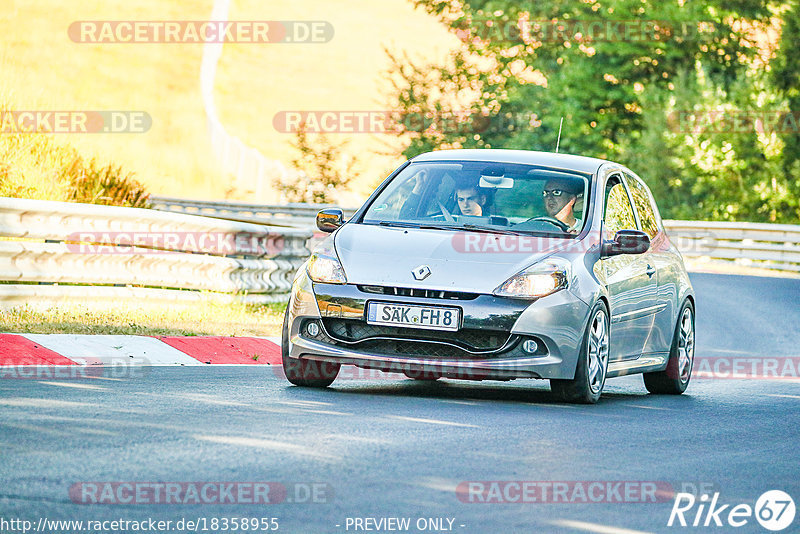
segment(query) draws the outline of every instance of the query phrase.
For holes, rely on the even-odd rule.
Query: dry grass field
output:
[[[124,166],[154,194],[196,198],[223,198],[231,185],[229,177],[222,174],[213,158],[200,93],[199,73],[203,48],[201,44],[88,44],[72,42],[66,32],[71,22],[81,20],[207,20],[214,0],[88,0],[80,2],[72,0],[5,0],[0,21],[0,107],[19,110],[144,110],[152,116],[153,127],[145,134],[60,134],[57,141],[74,145],[84,156]],[[325,44],[225,44],[214,91],[220,117],[227,130],[268,157],[288,163],[292,158],[291,135],[274,131],[271,118],[280,110],[385,110],[386,84],[382,79],[388,65],[382,46],[429,58],[441,57],[456,40],[445,29],[406,0],[276,1],[232,0],[229,20],[322,20],[332,23],[336,36]],[[400,160],[396,157],[378,155],[387,140],[360,133],[348,137],[348,152],[358,158],[363,172],[353,186],[353,198],[358,198]],[[240,200],[272,201],[276,198],[253,199],[238,192]]]

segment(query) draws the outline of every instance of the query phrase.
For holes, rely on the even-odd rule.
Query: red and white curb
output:
[[[197,336],[193,337],[101,335],[45,334],[0,334],[0,366],[24,366],[28,365],[45,366],[68,365],[119,365],[122,361],[128,364],[161,366],[176,365],[204,365],[208,364],[227,365],[281,365],[280,338]]]

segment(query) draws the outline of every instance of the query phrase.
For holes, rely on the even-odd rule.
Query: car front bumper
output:
[[[580,346],[588,319],[589,307],[569,291],[561,291],[533,302],[486,295],[455,295],[434,291],[423,292],[389,288],[382,289],[393,294],[375,294],[375,287],[311,283],[302,268],[294,283],[288,314],[288,357],[354,365],[362,368],[404,373],[410,376],[429,373],[451,378],[475,380],[525,378],[568,379],[574,377]],[[462,328],[455,333],[370,326],[366,324],[364,310],[370,300],[437,306],[455,306],[462,310]],[[531,338],[539,346],[535,352],[525,352],[521,345]],[[315,336],[308,332],[309,323],[317,324]]]

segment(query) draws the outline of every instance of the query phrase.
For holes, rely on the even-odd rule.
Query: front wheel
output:
[[[694,357],[694,334],[695,330],[694,311],[691,303],[687,300],[681,309],[676,325],[667,368],[663,371],[643,374],[645,388],[652,394],[682,394],[687,388],[692,372]]]
[[[307,387],[322,388],[326,387],[333,383],[340,369],[340,364],[311,360],[297,359],[289,357],[289,340],[288,309],[287,310],[284,319],[282,331],[282,363],[285,376],[294,385]]]
[[[602,302],[598,302],[592,310],[577,363],[575,378],[570,380],[556,379],[550,379],[551,389],[561,400],[572,403],[591,404],[596,403],[601,396],[607,374],[609,351],[609,322],[607,310]]]

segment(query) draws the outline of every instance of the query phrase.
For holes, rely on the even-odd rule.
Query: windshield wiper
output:
[[[395,221],[381,221],[377,223],[382,226],[397,227],[407,228],[424,229],[449,230],[457,229],[457,227],[449,225],[440,225],[424,224],[410,223]]]
[[[486,233],[493,233],[509,235],[530,235],[525,232],[494,228],[470,224],[462,224],[459,228],[472,231]]]
[[[466,223],[462,225],[435,225],[427,223],[420,224],[400,221],[381,221],[377,223],[382,226],[425,229],[448,230],[463,230],[484,233],[489,233],[509,235],[531,235],[527,232],[487,227]]]

